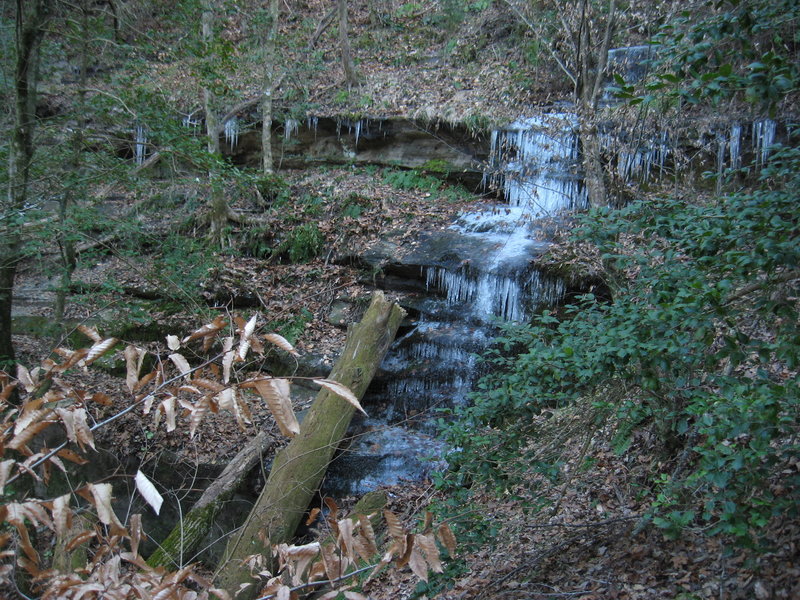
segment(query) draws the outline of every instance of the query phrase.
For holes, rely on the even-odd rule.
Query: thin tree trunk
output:
[[[339,33],[342,62],[348,89],[358,84],[358,78],[352,57],[348,34],[348,13],[346,0],[338,0],[339,24]]]
[[[610,0],[604,36],[594,62],[594,71],[590,68],[592,64],[590,53],[591,44],[589,16],[587,12],[587,1],[585,0],[582,7],[580,45],[582,48],[579,92],[577,100],[585,186],[586,185],[589,206],[603,206],[609,203],[605,180],[605,176],[597,127],[598,113],[598,101],[607,66],[609,49],[615,26],[615,0]]]
[[[278,83],[277,78],[277,61],[276,42],[280,12],[280,0],[270,0],[270,12],[271,22],[265,43],[265,73],[264,92],[261,104],[262,120],[262,170],[265,175],[273,173],[272,132],[272,115],[273,95]]]
[[[242,528],[229,541],[217,578],[218,585],[232,592],[238,589],[240,584],[254,582],[244,561],[245,557],[258,553],[271,559],[270,545],[290,541],[321,482],[332,458],[347,431],[354,409],[350,403],[326,390],[321,390],[302,424],[300,433],[276,456],[265,487]],[[331,374],[331,378],[349,387],[358,398],[362,397],[390,345],[405,314],[400,307],[385,299],[381,292],[375,292],[371,303],[361,322],[349,331],[345,348]],[[253,585],[236,598],[253,598],[258,590],[258,585]]]
[[[66,223],[70,206],[76,193],[76,187],[81,187],[81,182],[66,188],[59,201],[59,244],[61,256],[61,274],[60,281],[55,291],[54,320],[60,327],[63,323],[67,296],[70,289],[72,277],[76,267],[76,248],[74,238],[68,230]],[[89,8],[86,0],[80,0],[79,7],[81,14],[80,66],[78,100],[76,108],[78,125],[75,130],[72,140],[72,158],[70,166],[73,174],[81,181],[82,155],[84,140],[84,130],[86,126],[85,104],[89,47]]]
[[[209,237],[213,243],[221,247],[224,243],[224,229],[227,222],[228,206],[219,184],[217,171],[212,166],[209,170],[208,176],[210,189],[209,210]],[[206,81],[202,91],[205,116],[208,152],[213,155],[218,155],[220,151],[220,126],[225,124],[218,124],[213,105],[213,94]],[[204,0],[201,18],[202,39],[206,47],[206,60],[210,60],[208,48],[213,39],[213,13],[211,0]]]
[[[8,169],[8,188],[0,212],[0,363],[7,367],[15,358],[11,335],[11,313],[14,281],[21,247],[20,223],[27,198],[31,164],[34,152],[33,138],[35,121],[36,74],[38,70],[39,48],[51,3],[47,0],[16,0],[16,46],[14,127],[10,142]]]

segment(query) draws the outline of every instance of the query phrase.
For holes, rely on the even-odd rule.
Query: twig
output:
[[[155,390],[150,394],[145,395],[142,399],[133,403],[124,409],[102,421],[96,423],[88,429],[92,432],[120,418],[126,414],[132,411],[145,401],[149,395],[153,395],[165,387],[183,378],[189,373],[193,373],[205,367],[224,356],[224,353],[220,353],[187,372],[175,376],[165,381]],[[32,464],[26,468],[31,471],[45,462],[54,456],[69,445],[70,440],[63,442]],[[11,483],[20,477],[22,473],[18,473],[7,480],[6,485]]]
[[[333,19],[337,12],[338,7],[334,6],[320,21],[315,31],[310,38],[306,48],[307,52],[313,49],[320,37],[333,21]]]

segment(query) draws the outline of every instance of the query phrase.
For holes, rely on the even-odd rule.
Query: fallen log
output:
[[[245,559],[257,553],[271,560],[271,544],[290,542],[315,493],[319,488],[331,459],[346,433],[355,409],[352,404],[324,388],[319,394],[302,423],[300,432],[276,457],[264,488],[245,523],[229,541],[223,560],[216,574],[216,585],[233,593],[239,590],[241,584],[252,583],[236,598],[253,598],[258,590]],[[381,292],[375,292],[371,303],[360,323],[349,329],[345,348],[329,377],[348,387],[358,399],[362,398],[396,333],[405,313],[399,306],[385,299]]]
[[[269,436],[262,432],[252,439],[231,461],[221,474],[205,491],[189,512],[184,516],[158,548],[147,560],[148,565],[155,567],[161,566],[176,570],[183,568],[190,561],[199,545],[204,539],[211,528],[217,515],[229,498],[239,489],[245,477],[258,462],[271,443]]]

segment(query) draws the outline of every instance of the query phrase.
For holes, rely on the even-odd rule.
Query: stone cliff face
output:
[[[428,168],[469,185],[480,183],[489,157],[489,146],[486,134],[472,132],[464,125],[452,125],[441,122],[423,124],[418,121],[402,118],[370,118],[354,119],[327,117],[311,117],[303,123],[290,120],[275,127],[273,131],[273,155],[279,168],[303,168],[321,164],[345,164],[390,166],[406,168]],[[261,134],[259,129],[239,131],[236,144],[222,144],[223,150],[236,165],[259,167],[261,163]]]

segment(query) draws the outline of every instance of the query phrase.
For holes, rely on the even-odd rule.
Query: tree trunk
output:
[[[321,482],[333,456],[347,430],[355,408],[347,401],[323,389],[318,395],[302,424],[300,433],[276,456],[266,485],[242,528],[229,541],[224,560],[217,575],[218,586],[233,592],[243,583],[256,583],[243,560],[248,556],[259,553],[270,559],[271,555],[270,545],[290,541]],[[375,292],[371,303],[361,322],[349,331],[345,348],[331,374],[331,378],[349,387],[358,398],[362,397],[390,345],[405,314],[400,307],[386,300],[381,292]],[[258,585],[251,585],[240,597],[253,598],[258,590]]]
[[[598,102],[608,62],[608,53],[615,26],[615,0],[610,0],[604,36],[593,62],[589,51],[591,42],[589,16],[586,12],[587,2],[584,0],[581,21],[581,46],[583,54],[581,60],[579,95],[576,99],[578,104],[580,135],[584,172],[584,179],[587,191],[589,206],[604,206],[609,204],[597,127],[598,115]]]
[[[270,12],[271,22],[265,44],[265,73],[264,92],[261,104],[262,120],[262,170],[265,175],[273,173],[272,136],[272,115],[273,95],[277,85],[277,63],[276,42],[280,12],[280,0],[270,0]]]
[[[61,257],[61,272],[60,281],[55,291],[54,320],[59,326],[63,325],[67,297],[70,289],[72,276],[76,268],[76,247],[73,235],[68,231],[67,220],[70,206],[76,196],[80,196],[84,178],[82,172],[82,154],[84,142],[84,130],[86,126],[86,90],[90,33],[89,28],[89,8],[86,0],[80,0],[79,7],[81,14],[80,65],[78,100],[76,108],[78,125],[72,137],[72,158],[70,166],[70,173],[66,175],[65,181],[69,181],[73,176],[78,178],[70,185],[65,185],[64,193],[59,197],[59,233],[58,240]]]
[[[338,0],[339,26],[339,33],[342,62],[347,86],[350,88],[358,84],[358,77],[353,63],[351,50],[348,35],[348,17],[347,4],[346,0]]]
[[[607,195],[601,153],[596,124],[596,111],[586,109],[582,106],[579,113],[579,130],[585,186],[589,205],[594,207],[607,205]]]
[[[208,236],[213,244],[222,247],[224,243],[224,231],[227,223],[228,205],[220,186],[216,169],[212,166],[209,170],[208,176],[209,182],[209,214],[208,218],[209,230]],[[206,125],[207,143],[208,152],[213,155],[218,155],[220,151],[220,125],[224,126],[224,123],[218,124],[213,105],[213,94],[207,82],[204,82],[202,91]],[[209,47],[213,39],[213,13],[211,0],[203,0],[202,6],[203,10],[201,17],[202,37],[203,42],[206,47],[206,60],[210,60]],[[211,161],[215,160],[212,156]]]
[[[33,138],[35,122],[35,102],[40,42],[44,34],[44,27],[51,5],[48,0],[16,0],[16,59],[14,84],[15,92],[14,126],[10,141],[8,169],[8,185],[6,197],[0,204],[0,366],[9,366],[15,358],[11,335],[11,315],[13,288],[17,265],[20,259],[21,238],[19,229],[24,216],[22,212],[27,199],[31,165],[34,152]]]
[[[245,477],[262,458],[270,443],[270,439],[263,431],[250,441],[231,461],[220,476],[207,488],[192,509],[185,515],[159,547],[148,559],[148,564],[153,567],[163,566],[175,570],[183,568],[191,558],[199,545],[210,530],[216,516],[230,497],[239,489]]]

